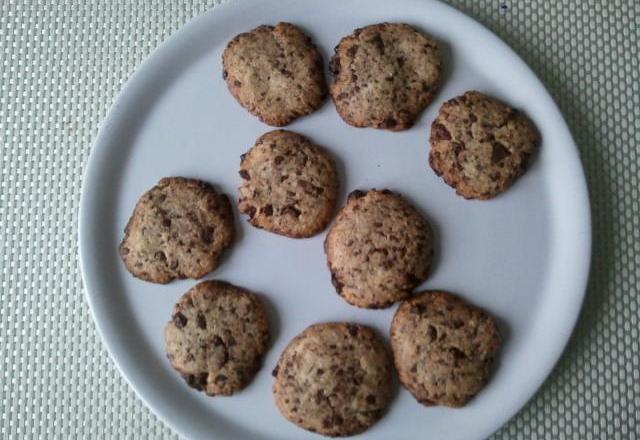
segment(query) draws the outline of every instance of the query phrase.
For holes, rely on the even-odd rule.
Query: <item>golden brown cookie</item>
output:
[[[320,107],[327,93],[321,54],[308,36],[295,26],[288,23],[278,23],[275,27],[263,25],[245,33],[239,34],[229,42],[223,54],[223,76],[231,93],[242,106],[265,123],[274,126],[283,126],[297,118],[308,114]]]
[[[331,62],[331,69],[335,78],[330,87],[330,92],[338,112],[344,121],[356,127],[370,127],[394,130],[401,130],[411,127],[419,115],[433,99],[441,81],[442,62],[437,42],[408,25],[401,23],[381,23],[358,29],[340,41]]]
[[[444,103],[431,126],[429,163],[435,172],[460,195],[468,199],[490,199],[505,191],[526,169],[531,155],[536,151],[538,144],[538,134],[533,124],[525,115],[495,99],[476,91],[470,91]]]
[[[462,407],[485,386],[490,376],[493,363],[501,343],[497,324],[489,314],[465,302],[452,294],[437,291],[423,293],[402,302],[396,312],[391,325],[391,341],[396,369],[402,384],[423,405],[443,405],[453,407]]]
[[[427,278],[434,254],[432,231],[428,223],[415,208],[399,195],[388,190],[374,190],[365,191],[354,191],[348,197],[346,205],[339,213],[335,222],[328,232],[324,245],[328,266],[332,276],[332,281],[338,293],[350,304],[366,308],[384,308],[408,296],[412,290]]]
[[[242,183],[239,189],[239,211],[248,215],[250,224],[278,234],[296,238],[310,237],[324,229],[330,221],[335,210],[338,188],[338,178],[334,162],[325,150],[318,146],[302,135],[287,130],[275,130],[261,136],[250,150],[242,156],[239,174],[242,178]]]
[[[226,196],[218,193],[208,184],[198,180],[179,177],[168,177],[160,180],[158,184],[144,194],[139,200],[125,229],[125,235],[119,247],[119,253],[127,269],[135,276],[147,281],[164,284],[176,279],[192,278],[197,279],[214,270],[217,266],[222,252],[231,245],[234,236],[233,215],[230,204]]]
[[[310,326],[291,341],[281,355],[273,374],[275,378],[273,389],[276,404],[282,415],[291,422],[307,430],[329,436],[348,436],[363,432],[380,419],[391,400],[391,361],[383,343],[370,328],[362,325],[341,323],[325,323]]]
[[[243,289],[221,281],[205,281],[198,284],[183,295],[174,307],[171,319],[165,327],[165,340],[167,356],[173,366],[183,377],[187,384],[210,395],[230,395],[246,386],[251,380],[260,367],[262,358],[268,349],[269,339],[269,329],[266,314],[262,304],[257,296]]]

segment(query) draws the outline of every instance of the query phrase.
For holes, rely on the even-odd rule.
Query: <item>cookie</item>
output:
[[[532,154],[536,151],[539,141],[537,132],[531,121],[522,113],[494,99],[476,91],[471,91],[448,101],[442,105],[436,118],[431,125],[429,163],[432,169],[460,195],[468,199],[491,199],[506,190],[525,170]]]
[[[222,281],[205,281],[196,285],[183,295],[174,307],[171,319],[165,327],[166,354],[173,368],[181,374],[189,386],[202,391],[209,395],[230,395],[244,388],[251,380],[260,367],[262,358],[268,349],[269,339],[269,329],[266,314],[262,304],[258,297],[244,289]]]
[[[179,177],[168,177],[160,180],[158,184],[144,194],[139,200],[125,229],[125,235],[119,247],[119,253],[126,267],[134,276],[147,281],[164,284],[176,279],[192,278],[198,279],[217,268],[222,252],[231,245],[234,237],[233,216],[231,206],[226,196],[218,193],[208,184],[198,180]]]
[[[341,323],[324,323],[310,326],[292,340],[284,350],[273,373],[275,379],[273,390],[276,405],[283,416],[291,422],[307,430],[328,436],[347,436],[363,432],[381,418],[391,399],[391,360],[383,343],[370,328],[361,325]]]
[[[250,150],[242,156],[239,174],[242,178],[242,183],[239,189],[239,211],[247,215],[251,224],[275,233],[296,238],[309,237],[323,230],[330,221],[335,210],[338,188],[338,179],[335,164],[328,154],[320,147],[315,145],[307,138],[291,131],[275,130],[261,136]]]
[[[494,361],[501,343],[497,324],[489,314],[449,293],[435,291],[423,293],[401,303],[393,319],[391,327],[391,342],[395,366],[402,384],[423,405],[443,405],[453,407],[462,407],[485,386],[489,379]]]
[[[294,25],[287,23],[278,23],[275,27],[263,25],[245,33],[239,34],[228,43],[222,58],[223,76],[231,93],[244,108],[268,125],[283,126],[297,118],[308,114],[320,107],[327,94],[322,57],[320,53],[309,37]]]
[[[380,23],[355,30],[351,35],[343,38],[335,48],[335,53],[330,64],[334,79],[330,87],[330,94],[338,112],[344,121],[353,126],[360,127],[371,127],[396,131],[406,129],[412,126],[419,115],[433,99],[441,82],[442,64],[438,43],[407,24],[399,23]]]
[[[346,301],[355,306],[367,308],[384,308],[404,298],[428,276],[434,253],[432,229],[428,223],[417,210],[399,195],[388,190],[374,190],[365,191],[354,191],[349,196],[345,207],[339,212],[336,221],[327,234],[324,245],[325,252],[333,283],[337,291]]]

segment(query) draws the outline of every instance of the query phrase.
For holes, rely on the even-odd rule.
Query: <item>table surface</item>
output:
[[[143,405],[119,374],[102,345],[85,301],[77,254],[77,220],[83,170],[97,129],[124,82],[149,52],[190,19],[216,5],[216,0],[80,2],[0,0],[0,438],[172,438],[176,436]],[[564,114],[579,146],[589,184],[593,214],[594,242],[593,268],[582,313],[566,352],[545,385],[517,416],[492,437],[498,439],[576,438],[585,439],[637,439],[639,429],[640,393],[639,305],[640,243],[639,169],[640,125],[640,2],[629,0],[497,1],[455,0],[448,2],[486,25],[511,45],[543,80]]]

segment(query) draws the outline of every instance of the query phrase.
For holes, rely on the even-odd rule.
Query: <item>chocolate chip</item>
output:
[[[415,364],[411,367],[410,372],[415,373],[417,372],[417,364]]]
[[[352,45],[347,51],[347,55],[350,57],[354,57],[356,54],[359,48],[359,46],[357,45]]]
[[[361,190],[355,190],[348,194],[347,198],[350,199],[352,198],[357,199],[364,197],[366,194],[366,192]]]
[[[508,156],[510,155],[509,150],[501,143],[496,141],[492,143],[492,151],[491,160],[492,164],[496,164],[496,163],[500,162]]]
[[[207,372],[195,375],[191,374],[183,376],[187,384],[191,387],[195,389],[200,390],[204,389],[207,383],[208,376]]]
[[[170,269],[174,270],[178,268],[178,262],[177,260],[173,260],[170,265]]]
[[[465,148],[465,144],[461,142],[457,142],[455,141],[451,143],[454,149],[454,153],[457,157]]]
[[[279,372],[279,364],[277,364],[275,368],[272,371],[272,375],[273,377],[277,377]]]
[[[358,332],[358,328],[356,325],[348,324],[347,327],[348,333],[352,336],[354,337],[357,336]]]
[[[397,123],[396,119],[389,117],[391,118],[387,118],[382,122],[382,126],[386,128],[396,127]]]
[[[191,221],[195,223],[198,223],[198,217],[193,211],[189,211],[186,213],[186,217]]]
[[[207,328],[207,324],[205,316],[200,312],[197,315],[197,324],[200,329],[205,329]]]
[[[306,194],[314,196],[318,196],[324,192],[324,189],[312,184],[312,183],[305,180],[300,180],[299,183],[300,186]]]
[[[242,179],[246,180],[250,180],[251,178],[249,172],[246,170],[242,169],[239,171],[239,175],[240,175]]]
[[[374,395],[368,394],[365,399],[368,404],[375,404],[376,402],[376,398]]]
[[[384,54],[384,50],[385,48],[384,43],[380,34],[376,34],[375,36],[371,38],[370,43],[371,43],[376,46],[376,48],[381,52],[379,53]]]
[[[337,425],[342,425],[344,422],[343,418],[339,415],[335,414],[334,415],[325,417],[322,421],[322,423],[323,427],[327,429]]]
[[[318,390],[315,396],[315,400],[316,404],[320,404],[325,398],[324,391],[325,390],[321,389],[319,390]]]
[[[270,204],[268,204],[261,208],[261,213],[265,215],[266,216],[272,216],[273,214],[273,206]]]
[[[455,360],[459,360],[467,358],[466,357],[466,355],[459,349],[455,347],[451,347],[449,350],[449,351],[453,356]]]
[[[297,218],[300,216],[301,212],[296,208],[292,205],[287,205],[289,206],[285,206],[282,210],[282,214],[287,214]]]
[[[422,315],[426,312],[426,308],[423,304],[417,303],[419,304],[413,304],[410,309],[410,312],[413,314]]]
[[[212,341],[212,343],[214,347],[218,347],[224,345],[224,342],[220,336],[216,335],[215,335]]]
[[[162,223],[164,227],[170,227],[172,223],[171,219],[166,217],[164,219],[163,217]]]
[[[201,234],[201,238],[204,243],[209,244],[213,242],[214,231],[214,227],[206,227],[202,230]]]
[[[324,373],[324,369],[320,368],[319,367],[316,371],[316,373],[319,377],[320,376]]]
[[[166,254],[162,251],[157,251],[154,255],[155,259],[161,261],[166,261]]]
[[[238,80],[234,80],[234,85],[237,87],[241,87],[242,85],[242,83]]]
[[[404,64],[406,59],[402,56],[401,56],[396,59],[396,60],[399,66],[399,67],[403,67]]]
[[[437,338],[437,331],[435,327],[431,325],[429,325],[427,330],[430,340],[436,340]]]
[[[340,60],[336,53],[332,58],[329,64],[330,70],[333,75],[337,76],[340,72]]]
[[[223,70],[222,74],[222,78],[226,80],[228,76],[228,74],[227,70]]]
[[[187,324],[188,320],[185,315],[180,312],[176,312],[173,316],[172,320],[173,320],[174,325],[178,328],[183,328]]]
[[[445,126],[439,123],[433,122],[431,130],[431,135],[434,141],[447,140],[452,139],[451,135]]]
[[[216,383],[225,382],[227,381],[227,376],[223,375],[224,374],[220,374],[216,376],[214,380]]]
[[[394,260],[387,260],[382,263],[382,268],[386,270],[387,270],[391,269],[394,265]]]
[[[242,154],[240,156],[241,163],[245,160],[246,156],[246,153]]]
[[[276,165],[280,165],[283,162],[284,158],[283,156],[279,155],[274,158],[274,162]]]
[[[339,282],[333,273],[331,275],[331,281],[333,285],[338,293],[341,293],[342,289],[345,286],[340,281]]]
[[[254,206],[249,206],[245,208],[243,212],[248,215],[251,220],[255,215],[257,210],[256,209]]]

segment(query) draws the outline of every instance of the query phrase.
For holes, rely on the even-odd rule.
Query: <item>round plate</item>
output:
[[[513,51],[486,29],[454,9],[434,1],[344,0],[330,4],[300,0],[268,1],[233,0],[197,18],[160,46],[127,83],[105,120],[91,152],[82,192],[80,216],[80,257],[87,298],[102,338],[124,377],[153,411],[185,437],[227,439],[243,438],[282,439],[318,438],[281,418],[273,402],[271,371],[287,342],[311,322],[346,320],[371,325],[387,336],[394,309],[366,311],[348,305],[334,292],[323,253],[324,233],[305,240],[288,239],[251,227],[244,218],[237,219],[238,239],[219,269],[207,277],[226,280],[263,294],[268,301],[274,342],[258,375],[247,389],[231,397],[211,398],[187,387],[171,368],[164,354],[163,328],[178,297],[196,283],[192,279],[161,286],[134,279],[120,261],[116,250],[137,198],[164,176],[178,175],[205,179],[236,200],[240,157],[268,127],[242,109],[228,92],[221,73],[221,54],[227,42],[237,34],[264,23],[294,22],[306,30],[322,50],[327,62],[338,40],[360,26],[384,21],[407,22],[441,40],[447,60],[444,87],[413,128],[399,133],[349,127],[340,119],[329,99],[317,112],[288,126],[330,149],[340,166],[343,204],[346,193],[357,188],[390,188],[408,196],[431,220],[437,235],[439,252],[432,277],[421,287],[450,290],[493,313],[501,322],[505,343],[494,375],[487,387],[465,409],[424,408],[399,386],[389,412],[364,435],[370,439],[413,438],[482,439],[501,426],[535,393],[559,357],[577,319],[586,284],[590,255],[590,217],[586,185],[577,150],[558,109],[538,79]],[[539,128],[543,142],[531,168],[507,192],[491,201],[466,201],[454,193],[427,165],[429,125],[442,102],[472,88],[495,96],[526,112]]]

